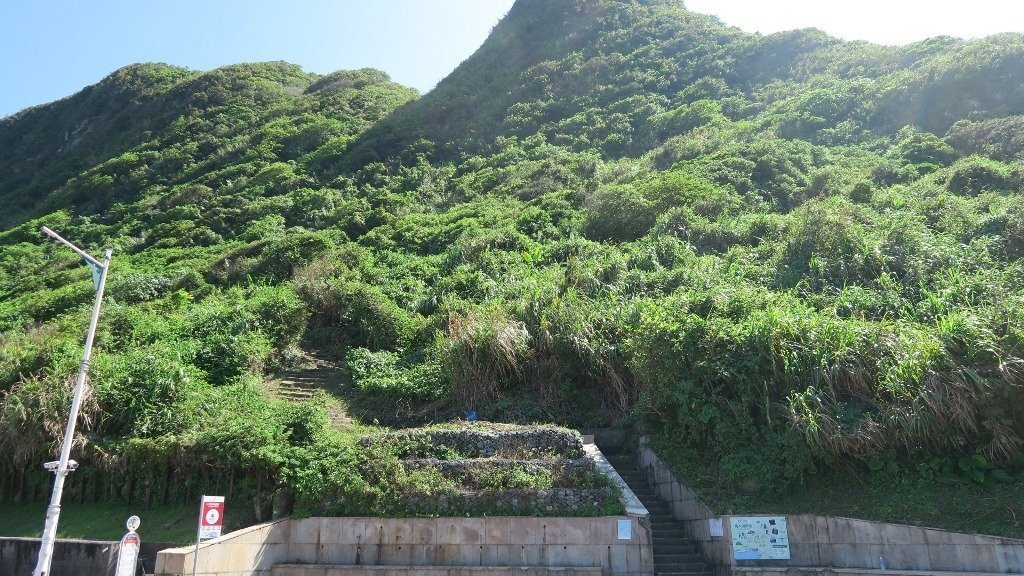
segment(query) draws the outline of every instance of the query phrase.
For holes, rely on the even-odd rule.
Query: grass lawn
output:
[[[148,541],[181,543],[194,542],[198,515],[198,505],[148,509],[118,504],[69,504],[62,507],[58,527],[58,538],[98,540],[119,540],[126,532],[126,521],[132,514],[140,516],[141,526],[138,531],[142,539]],[[24,505],[0,505],[0,536],[40,537],[45,519],[46,502],[38,502]],[[229,522],[225,529],[235,529]]]
[[[867,471],[865,467],[852,465],[847,473],[832,470],[805,478],[803,483],[778,494],[755,486],[735,486],[725,480],[722,472],[713,466],[714,458],[687,458],[665,440],[655,438],[652,446],[680,481],[690,486],[713,511],[720,514],[812,514],[847,517],[944,529],[958,532],[977,533],[1024,539],[1024,474],[1014,474],[1010,482],[981,484],[972,482],[941,484],[924,478],[914,470],[903,467],[888,471]]]

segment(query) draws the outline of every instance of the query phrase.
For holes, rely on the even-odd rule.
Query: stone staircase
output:
[[[329,394],[328,417],[336,427],[342,427],[353,422],[346,411],[344,404],[335,393],[345,380],[342,368],[337,363],[315,355],[307,355],[299,367],[281,371],[267,385],[267,393],[272,396],[293,402],[302,402],[310,399],[318,392],[323,391]]]
[[[657,497],[642,474],[637,469],[635,458],[626,456],[607,457],[623,479],[648,510],[651,522],[655,572],[659,576],[712,576],[712,572],[692,541],[687,538],[666,504]]]

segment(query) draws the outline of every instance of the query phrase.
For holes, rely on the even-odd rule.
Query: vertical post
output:
[[[197,527],[197,535],[193,561],[192,576],[196,576],[198,556],[202,530],[203,520],[204,505],[206,497],[207,496],[203,495],[200,502],[200,512]]]
[[[101,265],[90,257],[90,261],[102,267],[84,347],[83,357],[79,369],[74,390],[71,408],[61,447],[61,451],[56,470],[51,500],[46,513],[46,517],[37,564],[33,572],[33,576],[49,576],[56,535],[56,531],[60,513],[60,506],[65,478],[69,471],[68,464],[90,359],[92,346],[98,321],[108,270],[113,251],[108,248],[105,252],[105,260]],[[72,247],[77,253],[84,254],[77,248],[44,227],[44,231],[63,243]]]

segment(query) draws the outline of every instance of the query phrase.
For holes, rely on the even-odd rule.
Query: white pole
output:
[[[193,561],[192,576],[196,576],[197,568],[197,563],[199,551],[200,538],[202,530],[204,506],[206,497],[204,494],[201,498],[199,519],[197,526],[197,535]]]
[[[46,513],[46,517],[37,564],[33,572],[33,576],[49,576],[60,511],[60,506],[65,476],[69,473],[68,463],[85,383],[106,280],[113,250],[105,249],[105,261],[101,264],[44,226],[43,231],[55,239],[66,245],[95,265],[101,266],[101,273],[96,293],[90,322],[85,342],[83,356],[77,377],[68,421],[61,447],[61,452],[56,471],[51,500]]]

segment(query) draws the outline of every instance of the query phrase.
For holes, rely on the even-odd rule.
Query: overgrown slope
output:
[[[690,459],[708,462],[719,487],[767,497],[826,473],[894,473],[924,490],[949,483],[982,490],[1021,482],[1022,293],[1024,36],[1011,34],[967,42],[942,37],[899,48],[844,42],[810,29],[764,37],[741,32],[669,1],[518,1],[478,52],[422,99],[371,69],[316,77],[288,64],[239,65],[202,74],[161,66],[131,67],[67,100],[20,113],[0,122],[0,143],[10,143],[0,200],[13,206],[0,233],[0,442],[13,455],[2,475],[5,497],[38,496],[41,477],[21,470],[43,459],[57,435],[91,291],[88,275],[64,249],[45,243],[35,231],[42,222],[94,250],[109,244],[116,251],[92,381],[83,456],[106,470],[131,470],[126,498],[197,494],[214,475],[268,506],[275,491],[314,499],[313,485],[356,486],[356,461],[326,428],[323,404],[277,405],[257,394],[263,375],[289,362],[300,339],[343,359],[351,386],[386,424],[446,419],[470,409],[497,420],[600,425],[639,421]],[[115,110],[121,121],[101,121],[70,150],[60,147],[63,131]],[[79,497],[113,497],[115,488],[83,477]],[[1007,504],[1007,519],[1023,508],[1019,498]]]

